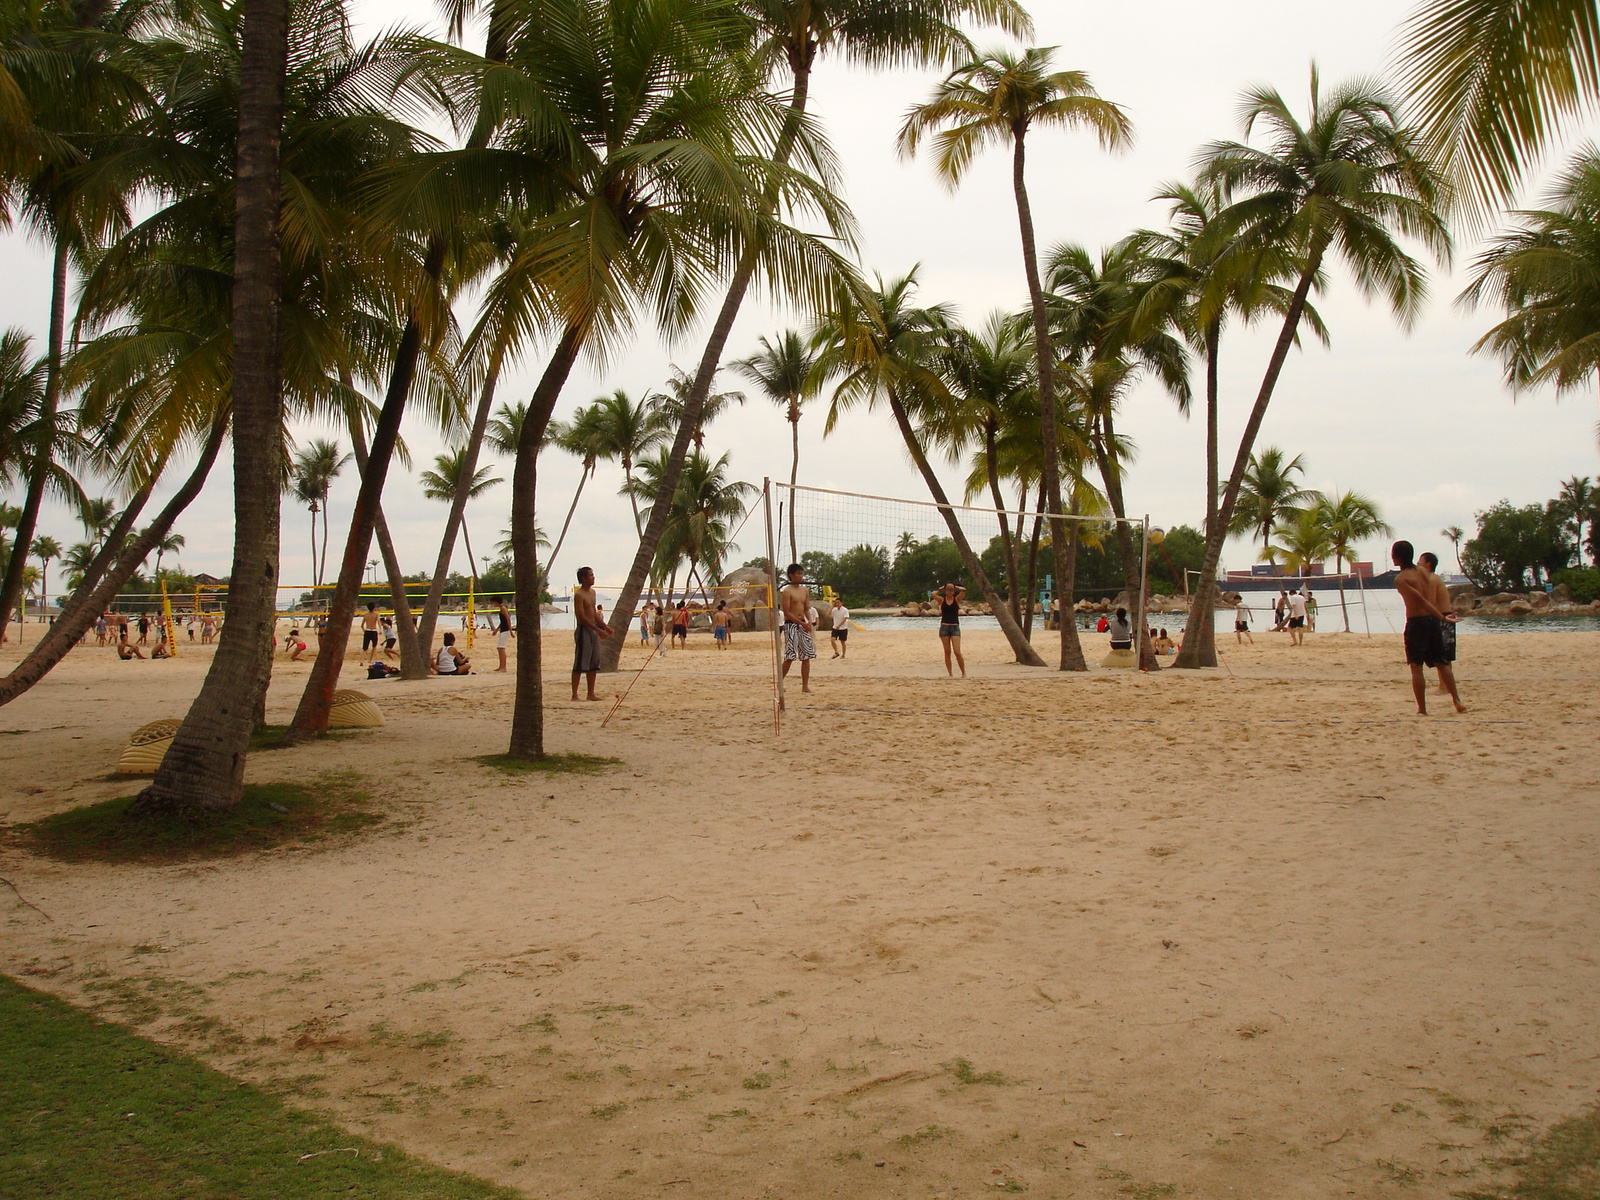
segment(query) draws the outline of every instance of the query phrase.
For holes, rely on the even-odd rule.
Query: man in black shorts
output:
[[[368,601],[366,612],[362,619],[362,651],[376,650],[379,642],[379,633],[380,619],[375,601]]]
[[[612,632],[599,613],[593,584],[595,575],[590,567],[582,567],[577,573],[578,588],[573,592],[573,610],[576,618],[574,663],[571,676],[572,700],[578,701],[580,680],[587,678],[587,701],[595,701],[602,699],[595,692],[596,679],[601,663],[601,639],[610,637]]]
[[[1447,689],[1457,712],[1466,712],[1459,697],[1452,669],[1446,655],[1442,630],[1446,624],[1454,624],[1458,618],[1453,611],[1446,611],[1438,605],[1431,582],[1416,565],[1412,543],[1403,540],[1395,542],[1392,548],[1392,562],[1401,569],[1395,580],[1395,587],[1402,597],[1406,611],[1404,642],[1418,714],[1427,716],[1424,666],[1432,666],[1438,670],[1440,681]]]

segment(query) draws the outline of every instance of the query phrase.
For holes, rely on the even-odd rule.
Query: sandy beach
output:
[[[1469,714],[1414,717],[1398,638],[1316,634],[1302,650],[1264,633],[1214,671],[1067,675],[1012,666],[999,633],[968,635],[969,680],[946,680],[930,630],[856,633],[843,665],[821,652],[810,697],[793,687],[781,737],[773,736],[768,641],[748,634],[719,654],[706,635],[649,667],[609,729],[603,705],[566,701],[570,634],[547,633],[550,749],[619,757],[622,765],[596,776],[509,777],[470,760],[505,748],[510,676],[367,684],[351,666],[344,681],[379,700],[386,727],[251,759],[250,779],[307,781],[354,770],[388,819],[374,831],[325,846],[163,868],[58,863],[0,847],[0,871],[41,914],[0,888],[0,970],[195,1050],[218,1067],[434,1160],[546,1197],[965,1197],[1007,1190],[1042,1197],[1443,1197],[1489,1183],[1497,1155],[1598,1098],[1600,716],[1594,701],[1600,634],[1535,632],[1463,640],[1459,675]],[[118,663],[110,650],[82,649],[0,716],[0,820],[14,824],[137,789],[106,774],[135,726],[186,710],[211,653],[184,645],[175,661]],[[277,662],[268,717],[286,720],[310,667]],[[608,696],[644,661],[633,647]]]

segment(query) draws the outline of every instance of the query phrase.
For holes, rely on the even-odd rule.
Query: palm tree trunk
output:
[[[1037,582],[1038,553],[1042,530],[1044,506],[1044,491],[1042,481],[1039,488],[1035,515],[1030,537],[1027,593],[1025,597],[1023,627],[1024,635],[1030,639],[1038,591]],[[1027,490],[1024,486],[1019,501],[1019,511],[1027,507]]]
[[[461,530],[464,544],[469,560],[469,572],[473,580],[475,590],[476,590],[479,578],[470,542],[468,523],[463,515]]]
[[[58,231],[55,241],[52,269],[52,289],[46,365],[46,380],[40,423],[42,433],[27,481],[27,488],[0,594],[0,638],[4,635],[11,611],[21,598],[25,571],[52,464],[54,420],[59,405],[61,360],[63,351],[69,253],[69,243],[65,233]]]
[[[243,53],[240,66],[232,333],[235,538],[226,621],[207,677],[149,787],[138,796],[134,812],[230,808],[241,797],[247,745],[268,685],[274,635],[278,575],[282,424],[280,340],[281,269],[279,234],[281,143],[287,51],[288,0],[243,0]]]
[[[397,347],[386,394],[374,426],[367,465],[363,471],[337,580],[327,611],[326,631],[319,641],[318,653],[286,736],[294,739],[324,734],[342,667],[387,473],[422,349],[423,334],[419,318],[414,314],[408,318]],[[423,267],[428,279],[436,281],[443,269],[444,242],[436,238],[430,243]]]
[[[422,674],[415,677],[424,677],[432,655],[432,642],[454,551],[455,539],[463,520],[492,408],[499,371],[498,364],[492,364],[485,378],[464,453],[461,472],[458,477],[427,597],[424,603],[418,637],[419,646],[422,652]]]
[[[1198,635],[1202,614],[1209,620],[1215,602],[1216,586],[1215,577],[1227,528],[1231,521],[1251,452],[1288,354],[1293,345],[1309,294],[1325,250],[1325,244],[1313,248],[1284,316],[1283,324],[1241,439],[1232,470],[1218,509],[1215,526],[1207,530],[1206,550],[1196,603],[1191,606],[1182,646],[1172,666],[1186,668],[1216,665],[1214,640],[1211,644],[1211,661],[1202,660]]]
[[[1042,474],[1050,516],[1055,579],[1064,580],[1068,575],[1067,547],[1068,535],[1063,514],[1057,410],[1053,373],[1054,362],[1037,259],[1036,239],[1025,181],[1025,134],[1019,130],[1014,135],[1013,182],[1032,317],[1040,403],[1043,469]],[[1075,622],[1063,619],[1058,622],[1060,641],[1059,670],[1087,670]]]
[[[310,533],[310,562],[313,580],[313,604],[319,598],[316,591],[322,582],[318,567],[317,542],[317,507],[314,502],[309,509]]]
[[[426,661],[421,652],[400,562],[380,503],[375,513],[375,533],[389,582],[392,606],[395,612],[394,629],[399,648],[402,679],[426,678]],[[364,474],[367,468],[368,449],[359,418],[351,412],[348,422],[358,471]],[[347,376],[344,381],[348,388],[350,382]]]
[[[1008,598],[1014,619],[1021,620],[1021,604],[1018,556],[1016,544],[1012,536],[1009,522],[1004,510],[1005,504],[1000,485],[996,454],[996,422],[992,418],[985,420],[985,444],[988,481],[997,512],[1007,575],[1006,582]],[[1022,530],[1019,516],[1018,533]]]
[[[555,405],[580,350],[585,334],[571,325],[563,333],[533,395],[519,437],[513,482],[511,534],[517,609],[520,623],[526,631],[519,642],[514,706],[508,756],[535,762],[545,757],[542,699],[542,642],[539,619],[542,574],[537,561],[536,534],[537,458]]]
[[[907,413],[895,392],[891,390],[888,397],[892,413],[909,453],[938,505],[967,570],[989,604],[1019,664],[1043,667],[1045,662],[1031,645],[1021,627],[1012,616],[1009,606],[1002,601],[983,569],[956,517],[941,483],[928,461]]]
[[[319,505],[322,518],[322,536],[318,570],[318,585],[326,582],[326,557],[329,539],[328,528],[328,490],[325,486]]]
[[[1205,529],[1208,537],[1217,522],[1219,494],[1219,386],[1220,320],[1213,320],[1205,330],[1206,376],[1206,423],[1207,489]],[[1214,603],[1217,589],[1202,589],[1190,599],[1190,614],[1202,608],[1195,635],[1198,641],[1195,651],[1200,662],[1210,666],[1216,664]],[[1184,646],[1189,645],[1190,635],[1185,633]]]
[[[1336,555],[1336,570],[1340,599],[1340,605],[1343,618],[1344,630],[1347,634],[1351,631],[1346,599],[1345,586],[1343,582],[1342,567],[1342,553]]]
[[[1136,555],[1131,528],[1128,523],[1120,467],[1111,449],[1116,445],[1112,415],[1109,409],[1098,417],[1102,433],[1092,441],[1114,516],[1118,518],[1116,534],[1125,588],[1136,613],[1141,616],[1134,634],[1138,650],[1138,665],[1141,670],[1158,671],[1160,667],[1150,643],[1148,621],[1145,617],[1148,607],[1144,599],[1145,582],[1141,570],[1141,557]]]
[[[562,547],[569,528],[588,478],[594,469],[591,465],[585,464],[579,483],[554,548],[546,560],[545,569],[548,571],[558,555]]]
[[[799,412],[791,407],[790,419],[792,434],[792,448],[791,471],[789,500],[790,504],[789,527],[791,550],[791,562],[799,561],[797,546],[797,535],[795,515],[795,488],[797,480],[799,450],[798,433]]]
[[[123,547],[123,541],[152,490],[145,487],[125,513],[77,587],[62,604],[59,616],[32,651],[0,682],[0,707],[26,692],[60,662],[90,628],[156,544],[169,532],[175,521],[200,492],[216,460],[227,429],[228,419],[225,413],[216,420],[191,474],[148,527],[132,542]]]
[[[692,437],[697,441],[705,404],[741,305],[758,266],[757,248],[751,246],[741,257],[710,333],[695,376],[685,400],[677,432],[657,488],[656,498],[627,578],[613,610],[613,635],[602,646],[602,670],[616,671],[639,599],[648,578]],[[771,157],[779,167],[787,165],[799,136],[808,99],[811,70],[810,54],[803,59],[790,57],[794,83],[785,123]],[[777,196],[770,197],[775,208]]]

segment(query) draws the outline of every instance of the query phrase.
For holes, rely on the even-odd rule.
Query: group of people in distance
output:
[[[363,653],[378,654],[381,634],[383,658],[374,657],[367,667],[369,680],[400,675],[399,669],[390,666],[383,659],[395,656],[395,648],[398,640],[393,617],[379,613],[377,603],[369,601],[362,619]],[[428,665],[429,673],[442,676],[459,676],[473,673],[471,659],[458,647],[456,633],[446,632],[442,636],[440,649],[431,655]],[[510,611],[504,598],[497,601],[497,611],[488,628],[495,633],[498,664],[493,673],[506,673],[508,669],[508,649],[515,632]]]

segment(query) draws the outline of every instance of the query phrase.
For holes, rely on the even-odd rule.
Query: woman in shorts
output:
[[[510,640],[514,635],[511,619],[506,602],[503,599],[499,601],[496,622],[496,645],[499,663],[495,673],[504,673],[508,671],[507,659]]]
[[[960,669],[962,677],[966,677],[965,667],[961,649],[960,602],[966,591],[964,586],[948,581],[936,594],[940,605],[940,618],[939,633],[947,674],[953,677],[952,657]]]

